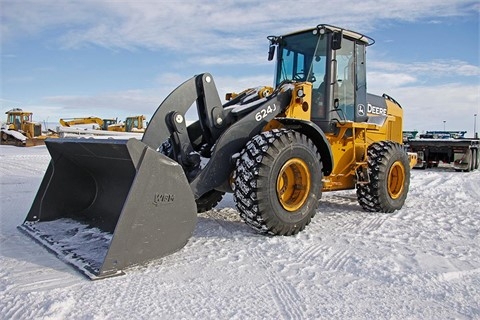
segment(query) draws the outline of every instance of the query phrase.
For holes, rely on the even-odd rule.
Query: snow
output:
[[[67,263],[71,264],[93,279],[99,271],[106,256],[112,239],[112,234],[71,219],[62,218],[52,221],[46,221],[35,223],[26,223],[21,225],[19,229],[30,235],[37,241],[56,254]]]
[[[7,319],[320,319],[480,319],[480,171],[461,173],[445,168],[412,171],[410,191],[404,208],[392,214],[364,213],[356,200],[354,190],[324,193],[316,216],[305,231],[293,237],[270,237],[259,235],[240,220],[231,196],[227,195],[216,209],[201,214],[193,236],[181,251],[146,265],[125,270],[127,275],[95,281],[90,280],[17,229],[23,223],[47,167],[50,157],[45,146],[25,148],[10,146],[0,146],[1,201],[0,220],[0,318]]]
[[[61,127],[57,127],[57,131],[62,138],[82,138],[105,139],[120,139],[127,140],[131,138],[135,138],[141,140],[143,136],[143,132],[127,132],[107,131],[94,129],[90,129],[74,127],[63,127],[59,126]]]
[[[2,129],[2,133],[3,132],[7,134],[20,141],[25,142],[27,138],[27,137],[20,132],[19,131],[4,129]]]

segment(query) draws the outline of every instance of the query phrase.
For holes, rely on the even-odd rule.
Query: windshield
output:
[[[326,42],[328,38],[324,35],[320,36],[311,32],[306,32],[283,37],[280,42],[278,56],[278,66],[275,85],[278,86],[281,82],[286,80],[307,81],[312,82],[316,88],[323,82],[325,76],[327,47]]]

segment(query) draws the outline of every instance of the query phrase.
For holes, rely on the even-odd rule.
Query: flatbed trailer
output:
[[[464,138],[465,131],[427,131],[427,133],[419,135],[419,138],[408,138],[405,142],[408,151],[417,153],[417,164],[413,167],[422,169],[436,167],[441,163],[449,164],[457,171],[468,172],[479,168],[480,162],[480,140],[472,138]]]

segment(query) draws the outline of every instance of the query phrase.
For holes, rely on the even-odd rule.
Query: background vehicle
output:
[[[7,116],[7,120],[5,124],[2,125],[0,142],[3,144],[8,144],[20,146],[32,146],[44,144],[44,140],[48,137],[42,133],[41,124],[32,121],[33,112],[24,111],[19,108],[15,108],[6,112]]]
[[[96,125],[97,128],[103,130],[108,130],[109,126],[117,124],[117,119],[103,119],[96,117],[81,117],[77,118],[63,118],[59,120],[60,124],[65,127],[69,127],[88,124]]]
[[[101,128],[103,126],[104,122],[103,120],[97,117],[85,117],[83,118],[63,118],[59,120],[60,124],[65,127],[69,127],[73,126],[89,124],[97,125],[98,128]]]
[[[146,119],[144,115],[137,115],[139,116],[135,116],[127,117],[124,123],[118,123],[112,124],[107,127],[107,130],[111,131],[130,132],[145,132],[146,127],[147,125],[145,121]]]
[[[231,100],[222,105],[212,76],[208,73],[197,75],[183,83],[166,98],[154,114],[141,140],[116,141],[81,139],[62,139],[46,142],[52,159],[27,218],[20,228],[59,255],[73,257],[81,256],[84,245],[73,248],[70,243],[67,250],[59,237],[88,231],[88,240],[99,240],[95,248],[107,248],[94,259],[86,257],[67,260],[93,279],[119,274],[126,267],[170,254],[184,246],[194,229],[197,211],[209,210],[219,202],[225,192],[233,193],[237,208],[244,221],[260,233],[275,235],[293,235],[303,230],[315,215],[322,192],[357,188],[358,202],[364,210],[375,212],[392,212],[403,207],[409,187],[410,173],[408,157],[402,144],[402,107],[388,95],[379,96],[366,93],[366,47],[375,42],[370,38],[356,32],[328,25],[319,25],[313,28],[281,36],[268,37],[270,42],[269,61],[278,56],[274,88],[260,87],[229,95]],[[199,119],[187,126],[185,115],[195,102]],[[92,227],[99,228],[102,232],[92,236]]]
[[[426,133],[420,134],[417,139],[416,135],[408,138],[406,142],[408,151],[418,153],[418,161],[414,168],[419,168],[423,169],[427,168],[436,167],[441,163],[450,164],[457,171],[461,171],[468,172],[479,168],[480,160],[480,139],[464,138],[466,131],[427,131]]]

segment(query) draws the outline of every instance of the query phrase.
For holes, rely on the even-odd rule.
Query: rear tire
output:
[[[390,213],[402,208],[407,196],[410,180],[410,170],[408,156],[400,144],[389,141],[382,141],[370,145],[368,149],[368,162],[369,184],[357,184],[357,197],[359,203],[365,211]]]
[[[234,174],[234,199],[241,218],[250,226],[260,233],[275,235],[293,235],[303,230],[308,225],[315,214],[321,194],[322,182],[322,166],[319,153],[312,141],[306,136],[295,131],[281,130],[274,129],[257,135],[249,141],[237,160],[237,167]]]

